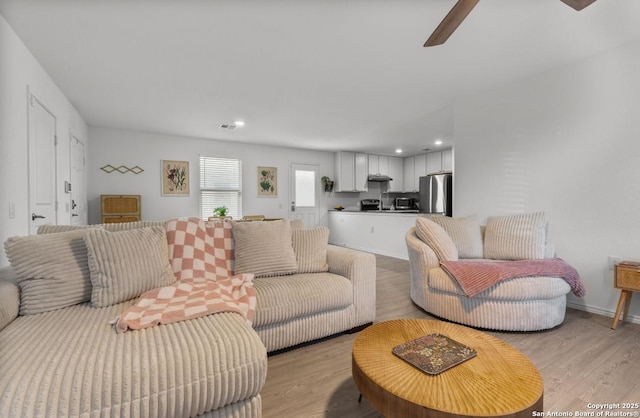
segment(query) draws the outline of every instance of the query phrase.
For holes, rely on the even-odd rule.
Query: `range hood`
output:
[[[392,178],[387,175],[381,174],[374,174],[372,175],[368,175],[368,181],[377,182],[387,182],[393,180]]]

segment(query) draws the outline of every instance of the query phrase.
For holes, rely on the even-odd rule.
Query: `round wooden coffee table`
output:
[[[361,332],[353,344],[352,361],[353,378],[361,394],[379,411],[386,417],[448,417],[452,416],[531,417],[533,411],[543,411],[543,382],[535,366],[524,354],[502,341],[485,333],[466,327],[436,320],[402,319],[374,324]],[[439,333],[475,349],[477,356],[436,375],[426,374],[393,354],[393,347],[430,333]]]

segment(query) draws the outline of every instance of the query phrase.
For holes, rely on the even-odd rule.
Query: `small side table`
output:
[[[623,261],[615,265],[614,280],[614,287],[622,290],[611,328],[615,330],[621,313],[623,313],[622,318],[623,323],[626,318],[632,296],[632,291],[640,291],[640,262],[630,261]]]

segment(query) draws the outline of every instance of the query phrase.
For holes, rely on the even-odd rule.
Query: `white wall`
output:
[[[550,240],[557,245],[557,254],[575,267],[586,283],[588,293],[585,298],[569,297],[569,305],[613,317],[620,292],[613,289],[613,272],[607,268],[607,257],[611,255],[633,260],[640,260],[640,84],[640,41],[624,47],[515,83],[461,100],[455,106],[454,128],[455,140],[455,217],[476,213],[484,220],[487,216],[544,210],[548,215]],[[640,298],[635,298],[628,313],[634,321],[640,322]]]
[[[70,130],[87,145],[87,126],[83,119],[24,45],[1,15],[0,18],[0,166],[3,174],[0,189],[0,242],[4,243],[8,237],[18,235],[29,235],[28,171],[27,88],[56,116],[59,143],[57,147],[57,195],[59,206],[57,223],[70,224],[70,213],[66,207],[70,202],[69,195],[64,193],[64,181],[68,181],[70,176],[69,161],[69,138]],[[4,251],[0,251],[0,267],[8,264]],[[15,207],[15,217],[10,219],[9,208],[12,203]]]
[[[262,214],[268,217],[287,217],[290,200],[288,189],[289,168],[291,163],[315,164],[319,166],[319,177],[326,176],[334,178],[334,153],[246,144],[240,143],[101,128],[90,128],[91,147],[88,162],[89,223],[100,223],[100,194],[140,194],[143,219],[158,220],[187,216],[199,216],[199,155],[226,158],[237,158],[242,160],[243,174],[243,214]],[[161,163],[163,159],[189,161],[191,188],[189,197],[161,196]],[[278,196],[273,198],[257,198],[257,166],[278,167]],[[349,205],[358,200],[349,194],[321,195],[319,225],[328,225],[327,209],[337,204]],[[139,166],[145,170],[140,174],[106,173],[99,168],[107,164],[116,166],[124,165],[128,167]]]

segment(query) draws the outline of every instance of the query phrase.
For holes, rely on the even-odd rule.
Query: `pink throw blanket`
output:
[[[120,333],[132,329],[141,329],[160,324],[167,324],[179,321],[196,318],[219,312],[236,312],[242,315],[250,325],[255,311],[256,301],[255,290],[252,282],[253,274],[243,274],[214,280],[200,279],[185,279],[177,282],[172,285],[151,290],[141,295],[139,302],[127,310],[116,319],[116,332]]]
[[[585,295],[586,291],[577,271],[562,259],[555,258],[553,259],[527,260],[513,261],[474,261],[470,260],[450,261],[441,261],[442,268],[459,283],[466,295],[472,297],[500,282],[505,280],[519,277],[544,276],[563,278],[569,284],[574,295],[581,297]]]

